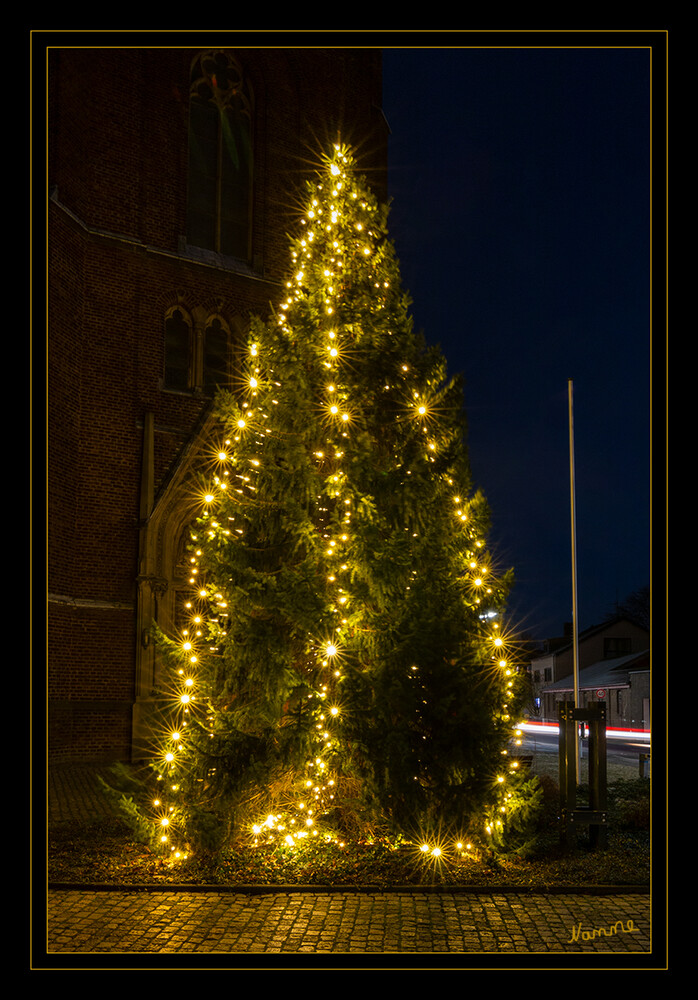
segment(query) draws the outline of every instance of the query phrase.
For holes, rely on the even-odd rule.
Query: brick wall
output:
[[[115,605],[102,607],[79,602],[63,603],[52,602],[49,606],[49,627],[51,659],[48,682],[49,732],[51,759],[63,761],[99,761],[123,759],[127,756],[130,739],[131,706],[133,701],[133,647],[135,635],[132,609]]]
[[[49,71],[49,347],[48,362],[49,590],[48,673],[49,742],[52,759],[127,760],[130,746],[130,710],[134,695],[136,598],[143,425],[148,412],[155,420],[155,492],[163,488],[210,402],[203,394],[163,389],[165,311],[177,303],[222,315],[232,330],[245,330],[250,312],[267,316],[287,264],[287,233],[294,229],[294,195],[326,144],[339,133],[357,144],[362,167],[384,196],[387,134],[380,112],[380,53],[369,50],[246,49],[236,53],[253,90],[255,166],[251,268],[196,255],[184,249],[187,182],[187,107],[190,65],[197,53],[189,50],[99,49],[56,49],[51,52]]]

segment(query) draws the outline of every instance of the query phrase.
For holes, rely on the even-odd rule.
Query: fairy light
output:
[[[354,398],[344,364],[355,348],[349,345],[359,326],[340,326],[338,303],[342,285],[351,279],[350,264],[355,261],[365,276],[373,297],[372,309],[382,308],[390,283],[379,274],[375,259],[384,253],[374,228],[371,203],[345,182],[342,149],[336,146],[335,157],[326,163],[332,181],[320,185],[303,218],[304,233],[291,250],[294,263],[284,300],[278,306],[279,329],[272,337],[293,336],[297,305],[310,294],[311,275],[320,283],[322,315],[314,360],[322,387],[318,414],[323,423],[324,440],[316,442],[313,466],[324,477],[322,495],[327,529],[320,534],[327,560],[327,609],[335,615],[334,639],[319,644],[318,668],[330,687],[320,684],[309,696],[310,704],[319,705],[325,699],[325,715],[316,713],[315,741],[322,755],[341,725],[339,708],[330,702],[335,693],[332,679],[343,669],[339,646],[361,616],[360,603],[346,587],[347,576],[338,575],[355,571],[350,556],[352,501],[344,496],[347,483],[351,487],[352,452],[349,444],[361,417],[358,395]],[[269,391],[275,378],[257,357],[273,357],[273,340],[267,348],[264,338],[249,344],[249,374],[242,373],[237,387],[244,398],[234,423],[239,433],[215,453],[220,464],[203,501],[208,506],[225,501],[225,492],[240,498],[243,520],[218,510],[206,511],[204,541],[226,544],[223,536],[242,537],[246,498],[255,496],[255,485],[264,483],[263,441],[275,431],[273,408],[285,402],[282,388],[273,400]],[[420,467],[435,468],[448,443],[437,430],[438,397],[435,380],[420,379],[419,367],[413,368],[406,362],[385,377],[385,400],[392,400],[401,383],[409,395],[400,406],[400,420],[410,422],[421,438]],[[307,765],[313,778],[306,778],[307,801],[301,800],[289,811],[269,813],[248,828],[259,843],[272,839],[290,849],[317,832],[322,805],[334,795],[337,787],[326,771],[327,764],[321,755]],[[463,569],[462,592],[469,607],[487,606],[492,595],[489,567],[480,559],[484,541],[476,538],[477,508],[464,495],[454,496],[453,480],[441,473],[455,515],[446,507],[455,544],[467,544],[480,560]],[[191,560],[192,601],[202,600],[206,614],[191,620],[192,632],[180,646],[192,672],[200,678],[196,645],[202,658],[206,623],[216,622],[218,596],[195,582],[205,575],[198,562],[203,554]],[[490,657],[504,672],[497,676],[497,691],[508,698],[515,679],[505,658]],[[478,642],[501,655],[505,640],[498,631],[487,632],[484,624]],[[194,703],[193,677],[184,679],[179,700],[184,717]],[[172,729],[165,762],[174,767],[177,747],[183,742],[181,729]],[[441,861],[447,852],[443,845],[425,842],[420,850],[433,861]],[[457,851],[472,850],[472,843],[458,840]],[[409,670],[416,686],[420,683],[416,664]],[[404,476],[422,474],[415,464]],[[348,464],[339,465],[344,452],[346,438]],[[495,821],[487,819],[487,832],[492,833]],[[419,531],[407,536],[419,543]],[[208,725],[215,728],[215,712]],[[497,787],[505,778],[497,774]],[[305,818],[296,823],[294,813]],[[202,703],[200,687],[196,702]]]

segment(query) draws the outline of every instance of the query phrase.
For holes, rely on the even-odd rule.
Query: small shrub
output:
[[[650,787],[648,779],[638,779],[633,781],[627,780],[614,782],[609,788],[609,801],[612,805],[612,817],[621,828],[639,830],[650,830]]]
[[[539,784],[542,790],[542,802],[538,822],[538,829],[541,830],[548,828],[557,822],[559,810],[559,798],[560,794],[558,782],[549,775],[543,774],[538,777]]]

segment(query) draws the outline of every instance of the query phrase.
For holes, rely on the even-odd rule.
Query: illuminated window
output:
[[[190,84],[187,242],[191,245],[246,260],[250,258],[250,228],[252,181],[252,105],[249,87],[236,60],[230,54],[214,50],[198,57],[192,69]]]

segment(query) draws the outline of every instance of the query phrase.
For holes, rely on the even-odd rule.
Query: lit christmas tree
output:
[[[269,322],[254,321],[236,383],[216,396],[219,437],[210,443],[211,463],[201,471],[201,514],[192,535],[192,594],[182,635],[164,641],[173,666],[171,711],[164,721],[157,816],[164,842],[218,845],[249,834],[258,842],[300,843],[306,836],[332,836],[378,828],[410,837],[444,829],[490,844],[500,843],[526,812],[527,792],[508,753],[523,687],[502,619],[510,575],[498,577],[486,547],[489,514],[483,497],[472,489],[464,440],[461,381],[447,377],[445,358],[415,334],[387,226],[387,209],[375,201],[345,148],[336,146],[309,187],[297,238],[293,239],[286,295]]]

